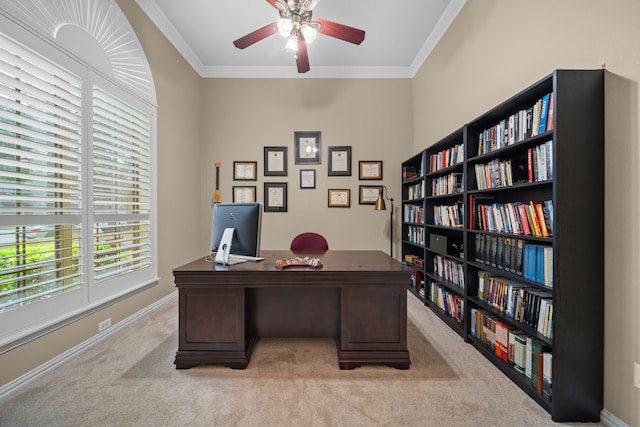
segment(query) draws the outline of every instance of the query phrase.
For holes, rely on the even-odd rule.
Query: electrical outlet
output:
[[[635,387],[640,389],[640,364],[636,363],[634,363],[634,385]]]
[[[111,326],[111,318],[109,318],[103,321],[98,324],[98,332],[102,332],[103,331]]]

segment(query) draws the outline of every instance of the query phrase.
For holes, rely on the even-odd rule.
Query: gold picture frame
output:
[[[351,189],[328,189],[328,207],[342,207],[346,208],[350,207],[350,197]]]

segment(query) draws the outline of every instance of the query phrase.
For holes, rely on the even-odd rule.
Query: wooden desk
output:
[[[179,290],[179,346],[175,359],[176,368],[183,369],[202,364],[220,364],[233,368],[246,368],[257,340],[262,337],[328,337],[336,339],[340,369],[351,369],[364,364],[382,364],[401,369],[409,369],[410,360],[407,344],[407,288],[410,277],[410,269],[380,251],[329,251],[322,253],[296,254],[321,258],[323,269],[295,268],[282,271],[275,268],[275,259],[295,256],[291,251],[264,251],[260,254],[266,259],[257,263],[251,262],[225,267],[205,262],[204,257],[173,270],[176,286]]]

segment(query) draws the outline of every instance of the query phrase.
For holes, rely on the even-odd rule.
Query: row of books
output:
[[[447,314],[455,319],[458,323],[462,323],[462,319],[464,315],[464,298],[461,296],[439,285],[433,281],[429,281],[429,300],[436,305]]]
[[[553,179],[553,144],[551,140],[538,145],[527,150],[527,178],[528,182],[535,182],[549,180]]]
[[[455,194],[463,192],[464,185],[463,184],[463,173],[452,173],[447,175],[436,178],[431,180],[432,188],[432,195],[436,196],[440,195],[444,195]]]
[[[463,144],[459,144],[454,146],[433,154],[429,156],[429,172],[435,172],[463,162],[464,156],[464,148]]]
[[[528,280],[539,283],[548,288],[553,288],[553,247],[549,245],[535,244],[529,243],[525,244],[524,240],[507,236],[483,234],[475,234],[475,260],[486,265],[523,277]]]
[[[526,378],[537,392],[550,400],[552,395],[552,353],[549,347],[545,346],[542,342],[511,326],[507,323],[485,311],[480,309],[471,308],[471,335],[479,340],[500,359],[511,366]]]
[[[424,224],[424,210],[423,206],[419,205],[404,205],[403,220],[405,222]]]
[[[411,226],[407,226],[407,233],[406,237],[408,242],[419,245],[424,245],[425,241],[425,231],[423,227]]]
[[[426,182],[422,181],[420,182],[406,187],[407,191],[406,199],[409,200],[414,200],[419,199],[424,197],[425,191],[425,183]]]
[[[424,275],[422,271],[414,269],[411,275],[410,280],[410,285],[414,290],[418,292],[423,296],[424,296]]]
[[[453,259],[445,257],[436,254],[433,259],[434,267],[434,274],[456,285],[462,289],[465,287],[464,274],[464,267],[462,263],[454,261]]]
[[[464,209],[464,205],[461,203],[456,203],[452,205],[438,205],[433,207],[434,213],[434,225],[450,227],[463,227]]]
[[[528,325],[542,335],[550,339],[553,337],[553,296],[551,292],[512,282],[508,279],[490,274],[484,271],[478,271],[478,298],[494,308],[504,313],[508,318]]]
[[[404,166],[402,171],[403,175],[403,180],[406,181],[413,179],[414,179],[423,175],[421,165],[420,167],[412,166]]]
[[[473,229],[494,232],[499,232],[522,235],[530,235],[538,237],[550,237],[553,233],[553,200],[485,204],[494,197],[474,194],[470,196],[472,211],[469,228]]]
[[[478,149],[477,154],[482,155],[505,147],[552,130],[554,119],[553,115],[554,105],[554,95],[552,91],[536,101],[536,103],[528,108],[520,110],[516,113],[502,120],[493,126],[479,133],[478,140]]]
[[[528,172],[525,168],[525,164],[524,160],[519,162],[515,159],[495,159],[485,164],[476,164],[474,168],[476,180],[476,187],[481,190],[509,186],[519,183],[528,182]]]
[[[553,288],[553,247],[547,245],[531,244],[526,244],[524,247],[524,251],[523,274],[524,278],[541,284],[548,288]]]

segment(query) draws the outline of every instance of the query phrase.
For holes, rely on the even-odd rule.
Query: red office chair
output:
[[[329,249],[328,244],[326,240],[322,235],[312,232],[306,232],[298,235],[293,239],[290,246],[290,250],[295,251],[325,251]]]

